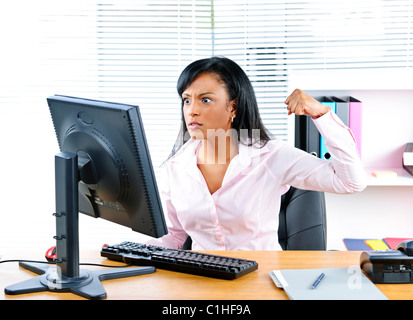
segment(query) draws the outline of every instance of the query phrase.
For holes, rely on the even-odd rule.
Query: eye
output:
[[[204,97],[200,100],[204,103],[208,103],[212,101],[210,98]]]
[[[190,99],[188,98],[183,98],[182,100],[184,105],[189,104],[190,103]]]

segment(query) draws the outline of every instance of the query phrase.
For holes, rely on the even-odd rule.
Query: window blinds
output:
[[[287,70],[287,64],[285,48],[285,32],[280,27],[284,28],[285,6],[282,2],[274,2],[252,1],[214,1],[214,53],[218,55],[224,55],[238,62],[248,75],[254,87],[259,105],[261,116],[265,125],[276,138],[287,140],[288,124],[286,110],[284,102],[288,95]]]
[[[156,168],[166,160],[171,151],[180,127],[180,107],[181,103],[176,91],[176,82],[181,71],[186,65],[196,59],[211,56],[212,49],[211,36],[211,1],[195,1],[181,0],[179,1],[103,1],[97,6],[97,49],[99,92],[99,97],[104,100],[125,102],[139,105],[141,112],[152,157]]]
[[[354,71],[371,68],[401,68],[410,66],[412,41],[410,36],[412,26],[411,1],[388,1],[384,0],[362,1],[255,1],[208,0],[204,1],[158,1],[145,3],[128,1],[101,2],[98,7],[99,95],[105,99],[123,100],[141,105],[152,153],[160,164],[166,157],[178,130],[179,112],[179,102],[175,92],[175,83],[180,71],[193,60],[213,55],[223,55],[237,61],[249,76],[255,89],[264,123],[275,137],[286,140],[288,135],[288,119],[283,102],[288,95],[288,71],[293,70],[354,69]]]
[[[288,71],[296,70],[351,69],[358,75],[362,70],[374,68],[411,68],[412,51],[413,1],[373,0],[359,0],[263,1],[216,1],[214,3],[214,53],[228,56],[239,62],[248,73],[256,91],[263,119],[267,127],[279,138],[286,139],[288,131],[288,123],[283,102],[288,95]]]
[[[13,86],[3,81],[2,101],[33,101],[35,95],[38,102],[37,108],[45,108],[40,103],[47,95],[57,93],[140,105],[154,163],[157,168],[167,157],[179,129],[180,102],[175,90],[177,77],[185,66],[196,59],[217,55],[227,56],[240,64],[249,76],[255,89],[264,123],[276,138],[288,139],[288,119],[283,102],[288,95],[288,71],[298,69],[316,70],[329,69],[405,68],[411,66],[412,0],[345,0],[286,1],[228,0],[162,0],[154,1],[108,0],[59,2],[47,0],[34,4],[29,1],[18,1],[15,10],[22,5],[28,10],[21,15],[21,22],[28,21],[25,27],[15,28],[22,40],[13,42],[19,57],[17,69],[25,74],[16,78]],[[11,50],[8,59],[13,62],[16,50]],[[21,89],[20,84],[24,84],[24,96]],[[5,67],[10,64],[3,59]]]

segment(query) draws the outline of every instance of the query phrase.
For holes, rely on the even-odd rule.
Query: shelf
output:
[[[413,186],[413,176],[408,173],[405,169],[398,167],[400,168],[366,168],[365,170],[367,174],[367,185],[370,186]],[[388,170],[393,171],[397,173],[397,177],[382,177],[378,178],[373,176],[372,173],[373,171],[377,171],[380,170]]]

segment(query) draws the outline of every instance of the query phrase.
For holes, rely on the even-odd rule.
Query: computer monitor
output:
[[[79,211],[93,217],[99,217],[131,228],[135,231],[154,237],[162,236],[167,232],[154,172],[139,109],[137,106],[61,96],[55,96],[47,98],[60,150],[77,154],[79,163]]]
[[[129,227],[138,232],[154,237],[166,235],[167,230],[154,172],[141,118],[139,108],[131,105],[56,95],[47,99],[61,153],[55,155],[56,223],[56,243],[57,257],[55,270],[39,263],[20,263],[21,266],[42,275],[29,281],[13,285],[5,289],[6,294],[16,294],[49,290],[54,291],[72,292],[91,299],[100,299],[106,297],[106,293],[99,280],[103,280],[154,272],[153,267],[141,267],[93,271],[79,270],[79,250],[78,217],[79,212]]]

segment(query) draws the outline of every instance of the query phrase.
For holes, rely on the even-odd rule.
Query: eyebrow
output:
[[[202,96],[210,94],[217,95],[213,92],[207,92],[199,94],[199,96]],[[191,96],[189,94],[184,92],[182,95],[183,96]]]

